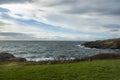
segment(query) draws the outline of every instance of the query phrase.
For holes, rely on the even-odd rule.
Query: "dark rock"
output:
[[[100,53],[102,54],[98,54],[88,57],[86,57],[80,60],[84,61],[87,61],[98,60],[111,59],[120,59],[120,54],[108,53]]]
[[[87,42],[83,44],[85,47],[95,48],[108,49],[106,48],[113,49],[120,49],[120,39],[109,39],[109,40],[95,41]]]
[[[26,61],[26,60],[27,59],[18,57],[16,58],[10,58],[9,61],[23,62]]]
[[[7,53],[0,53],[0,61],[6,61],[12,58],[16,58],[11,54]]]
[[[0,62],[3,61],[22,61],[20,62],[25,61],[27,60],[24,58],[18,58],[11,54],[7,53],[0,53]]]

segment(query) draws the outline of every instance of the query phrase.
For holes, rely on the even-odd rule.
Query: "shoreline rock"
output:
[[[5,53],[3,52],[1,53],[0,54],[0,62],[9,61],[26,61],[26,59],[24,58],[19,58],[18,56],[18,58],[13,55],[9,53]]]
[[[107,53],[100,53],[102,54],[97,54],[92,56],[81,58],[83,59],[77,59],[79,58],[72,60],[58,60],[48,61],[50,60],[46,61],[37,61],[39,62],[32,61],[28,61],[27,60],[26,65],[36,65],[41,64],[39,65],[44,64],[58,64],[71,63],[79,62],[88,61],[101,60],[105,60],[116,59],[120,59],[120,54],[109,53],[105,54]]]
[[[85,42],[83,45],[86,47],[94,48],[107,49],[120,49],[120,37],[119,39],[115,39],[103,40],[95,41]]]
[[[117,54],[113,53],[99,53],[101,54],[97,54],[92,56],[86,57],[80,60],[86,61],[99,60],[114,59],[120,59],[120,54],[116,53]]]
[[[114,59],[120,59],[120,54],[110,53],[104,53],[98,54],[91,56],[85,57],[81,59],[77,59],[79,58],[72,60],[57,60],[49,61],[51,60],[45,61],[37,61],[39,62],[32,61],[28,61],[24,58],[17,58],[11,54],[7,53],[0,53],[0,62],[4,63],[5,62],[25,62],[26,65],[30,65],[43,64],[57,64],[70,63],[78,62],[87,61],[100,60]]]

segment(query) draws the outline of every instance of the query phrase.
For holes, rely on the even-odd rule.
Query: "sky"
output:
[[[84,41],[101,40],[113,38],[120,38],[120,0],[0,0],[0,40],[57,40]]]

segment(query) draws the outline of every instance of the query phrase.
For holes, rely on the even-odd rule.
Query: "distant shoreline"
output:
[[[83,45],[86,47],[94,48],[105,49],[120,49],[120,38],[116,39],[112,39],[104,40],[93,41],[85,42]]]

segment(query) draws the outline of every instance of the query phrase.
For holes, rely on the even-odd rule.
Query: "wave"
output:
[[[78,46],[79,48],[88,49],[93,49],[91,48],[85,47],[84,45],[78,44],[79,45],[75,45]]]

